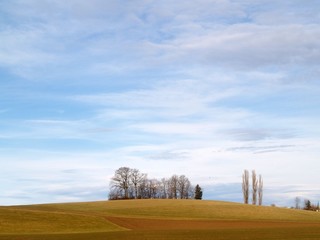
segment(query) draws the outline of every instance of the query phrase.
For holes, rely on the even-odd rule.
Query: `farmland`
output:
[[[237,203],[210,201],[182,200],[150,200],[103,201],[95,202],[52,204],[0,207],[0,239],[21,239],[25,240],[40,239],[63,239],[67,240],[74,239],[155,239],[238,239],[320,239],[320,213],[308,211],[271,207],[246,205]]]

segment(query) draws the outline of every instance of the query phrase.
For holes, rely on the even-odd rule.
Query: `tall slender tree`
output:
[[[261,207],[263,200],[263,180],[261,175],[259,175],[258,186],[258,202]]]
[[[300,209],[301,208],[300,203],[301,205],[301,199],[298,197],[296,197],[295,200],[295,209]]]
[[[248,204],[249,202],[249,172],[248,170],[244,170],[244,172],[242,176],[242,185],[243,199],[245,204]]]
[[[258,181],[257,176],[255,170],[252,170],[252,177],[251,175],[252,179],[252,204],[255,205],[257,204],[257,197],[258,185]]]

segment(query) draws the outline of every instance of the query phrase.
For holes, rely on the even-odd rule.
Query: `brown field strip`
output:
[[[320,223],[310,223],[288,222],[252,221],[242,221],[226,220],[222,221],[212,220],[175,220],[153,219],[130,218],[120,217],[107,217],[107,220],[119,226],[132,230],[197,230],[224,229],[245,229],[280,228],[292,228],[311,227],[320,228]]]

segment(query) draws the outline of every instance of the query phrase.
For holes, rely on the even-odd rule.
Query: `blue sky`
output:
[[[319,168],[320,144],[320,85],[319,81],[320,47],[320,2],[316,0],[303,1],[299,0],[228,0],[164,1],[141,0],[137,1],[71,0],[65,1],[13,0],[0,2],[0,205],[24,204],[54,202],[102,200],[107,198],[110,179],[117,168],[124,166],[140,169],[152,178],[169,177],[173,174],[185,174],[194,183],[204,187],[204,198],[234,201],[241,201],[241,176],[244,169],[254,170],[264,178],[264,203],[291,206],[296,196],[314,201],[320,200]]]

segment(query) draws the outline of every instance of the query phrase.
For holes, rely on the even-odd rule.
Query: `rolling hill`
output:
[[[117,239],[121,238],[128,239],[235,239],[262,239],[320,239],[320,213],[307,211],[272,207],[245,205],[237,203],[213,201],[181,200],[123,200],[121,201],[109,201],[74,203],[32,205],[0,207],[0,239]]]

